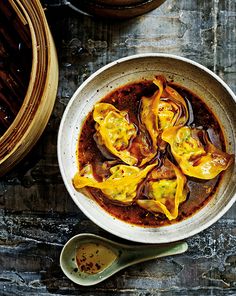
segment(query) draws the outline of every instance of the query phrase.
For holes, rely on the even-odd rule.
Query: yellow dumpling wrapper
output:
[[[163,132],[162,139],[170,144],[171,148],[171,152],[178,163],[183,173],[189,176],[201,179],[212,179],[216,177],[220,172],[227,169],[233,160],[233,155],[228,154],[215,147],[209,140],[205,132],[203,130],[204,139],[206,143],[204,146],[197,135],[197,129],[192,129],[186,126],[183,127],[177,126],[169,128]]]
[[[141,166],[148,162],[149,161],[155,156],[157,149],[157,140],[159,133],[157,115],[158,117],[158,106],[163,90],[163,84],[161,80],[154,80],[154,82],[158,87],[159,88],[154,94],[151,98],[143,97],[142,96],[141,107],[140,118],[142,123],[144,124],[151,138],[152,142],[152,150],[153,150],[148,157],[144,158],[141,163]]]
[[[158,137],[162,132],[164,130],[172,126],[177,125],[183,125],[187,122],[188,118],[188,109],[185,101],[179,93],[175,90],[166,84],[165,80],[162,76],[158,76],[152,81],[158,88],[158,89],[151,98],[144,97],[142,98],[140,115],[141,121],[145,126],[151,138],[153,151],[147,158],[143,159],[141,166],[147,162],[154,157],[158,147]],[[164,90],[165,92],[166,98],[162,96],[164,96]]]
[[[187,105],[183,97],[174,89],[168,85],[165,87],[165,91],[169,94],[171,103],[168,104],[173,107],[172,112],[172,119],[169,117],[168,121],[166,121],[162,129],[163,130],[169,127],[174,126],[185,125],[188,120],[189,116],[188,109]],[[160,105],[159,108],[159,117],[160,119],[161,110]]]
[[[106,103],[99,103],[95,105],[93,113],[93,117],[96,123],[95,127],[97,131],[100,141],[112,154],[116,156],[129,165],[133,165],[137,163],[137,159],[131,155],[129,151],[126,149],[129,145],[131,138],[135,137],[137,133],[135,126],[127,120],[129,114],[125,111],[120,111],[110,104]]]
[[[137,200],[137,204],[141,207],[151,212],[156,213],[161,213],[165,214],[168,219],[171,220],[176,219],[178,215],[178,209],[180,203],[186,200],[187,195],[187,191],[185,188],[186,178],[178,168],[168,160],[164,162],[174,171],[175,175],[175,179],[163,179],[150,181],[146,184],[147,190],[148,199],[141,199]]]
[[[176,117],[178,116],[177,109],[174,109],[173,111],[173,106],[169,103],[164,101],[160,101],[158,108],[158,115],[159,127],[162,131],[163,130],[173,125],[171,124],[176,121]]]
[[[104,181],[103,182],[99,182],[89,176],[90,177],[81,176],[78,172],[74,177],[73,182],[75,189],[81,189],[87,186],[97,188],[101,190],[109,199],[125,204],[131,204],[136,196],[137,192],[137,186],[156,165],[156,163],[146,167],[146,168],[142,170],[138,168],[133,166],[121,165],[116,165],[110,169],[111,176]]]

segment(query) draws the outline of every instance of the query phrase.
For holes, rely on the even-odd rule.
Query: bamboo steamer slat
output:
[[[22,105],[18,113],[13,122],[0,139],[0,176],[4,174],[8,171],[15,165],[27,154],[37,141],[45,128],[51,114],[55,102],[58,82],[58,64],[56,52],[52,37],[45,17],[44,12],[39,0],[28,1],[26,0],[8,0],[16,11],[22,21],[26,21],[30,30],[32,45],[32,66],[28,88]]]

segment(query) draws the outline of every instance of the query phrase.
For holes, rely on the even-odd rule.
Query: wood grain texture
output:
[[[90,232],[110,238],[115,238],[99,228],[83,215],[70,198],[63,184],[58,167],[56,152],[57,131],[64,110],[70,98],[79,85],[100,67],[118,58],[137,53],[150,52],[162,52],[178,54],[192,59],[206,66],[222,77],[235,93],[236,89],[236,4],[234,0],[199,0],[195,1],[183,0],[167,0],[163,5],[148,14],[126,21],[108,21],[79,15],[64,7],[47,7],[47,17],[57,46],[60,68],[60,80],[56,104],[48,125],[40,140],[32,151],[19,165],[0,181],[0,294],[5,296],[20,295],[32,296],[37,295],[76,295],[95,296],[112,295],[144,296],[157,295],[168,296],[217,295],[236,295],[236,208],[235,204],[214,226],[187,240],[190,249],[184,254],[147,262],[125,269],[99,285],[92,287],[81,287],[70,282],[60,270],[59,257],[63,244],[76,233]]]

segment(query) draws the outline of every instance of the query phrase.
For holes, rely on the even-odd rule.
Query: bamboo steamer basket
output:
[[[8,0],[8,1],[18,16],[23,26],[28,26],[29,28],[32,46],[32,65],[28,87],[22,104],[14,120],[5,132],[0,139],[0,177],[7,172],[21,160],[30,150],[35,144],[41,135],[46,126],[52,111],[56,97],[58,82],[58,64],[56,52],[52,37],[50,32],[44,12],[39,0]]]

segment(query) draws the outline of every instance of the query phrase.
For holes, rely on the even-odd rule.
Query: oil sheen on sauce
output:
[[[80,246],[79,247],[76,252],[76,262],[78,267],[80,271],[89,274],[96,274],[100,272],[101,272],[107,268],[116,260],[117,256],[112,250],[104,245],[97,243],[85,243]]]
[[[158,216],[146,211],[135,204],[130,206],[125,206],[114,204],[107,199],[99,189],[93,188],[88,188],[87,191],[98,203],[101,207],[115,217],[131,224],[149,227],[157,227],[175,223],[185,219],[191,216],[207,204],[214,194],[218,187],[221,178],[221,174],[215,178],[210,180],[201,180],[189,177],[187,179],[187,185],[190,190],[187,200],[179,205],[179,215],[175,220],[169,221],[162,213]],[[219,124],[215,116],[201,99],[189,90],[177,84],[171,83],[170,86],[177,90],[187,102],[190,116],[187,125],[191,127],[202,128],[206,130],[212,143],[221,150],[225,151],[225,141]],[[126,85],[115,90],[102,99],[101,102],[110,103],[120,110],[124,110],[128,111],[130,119],[135,125],[138,117],[140,102],[142,96],[152,96],[156,89],[151,81],[139,81],[141,82]],[[106,159],[98,148],[94,140],[93,136],[96,131],[92,111],[87,117],[82,128],[79,139],[78,148],[79,162],[82,167],[88,163],[93,164],[93,171],[98,181],[102,172],[101,165]],[[167,148],[167,155],[174,164],[175,161]],[[104,173],[103,177],[107,177]]]

